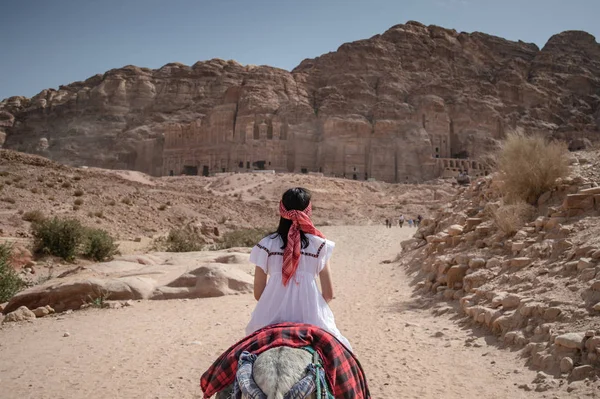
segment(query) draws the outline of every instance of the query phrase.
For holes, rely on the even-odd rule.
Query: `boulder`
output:
[[[468,266],[462,265],[454,265],[448,270],[447,275],[447,285],[449,289],[454,289],[457,283],[462,283],[468,269]]]
[[[555,338],[554,343],[565,348],[572,349],[583,349],[584,341],[585,337],[585,333],[567,333],[558,336]]]
[[[253,277],[248,274],[233,268],[228,268],[218,264],[210,264],[198,268],[183,275],[165,286],[158,287],[152,294],[150,299],[200,298],[224,296],[236,293],[247,293],[252,292],[253,286]]]

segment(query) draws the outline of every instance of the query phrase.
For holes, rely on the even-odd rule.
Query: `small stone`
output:
[[[595,305],[593,305],[592,309],[595,311],[600,311],[600,302],[596,303]]]
[[[485,259],[481,258],[474,258],[470,260],[468,264],[470,268],[475,269],[477,269],[482,268],[486,266],[486,262]]]
[[[589,338],[590,337],[594,337],[595,335],[595,331],[593,330],[588,330],[585,332],[585,336]]]
[[[70,337],[70,333],[69,332],[65,332],[63,335],[63,337]]]
[[[451,236],[457,236],[462,234],[463,232],[463,227],[460,225],[451,225],[448,229],[448,234]]]
[[[54,313],[54,309],[51,307],[47,305],[47,306],[37,308],[32,311],[35,315],[37,317],[43,317],[48,315],[52,313]]]
[[[591,259],[596,260],[600,260],[600,249],[595,251],[591,254]]]
[[[561,373],[569,373],[573,370],[574,364],[573,360],[569,357],[564,357],[560,362],[560,369]]]

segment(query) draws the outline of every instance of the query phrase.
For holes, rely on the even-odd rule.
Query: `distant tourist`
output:
[[[408,225],[411,229],[413,226],[413,221],[414,220],[410,219],[408,221]]]
[[[401,215],[399,219],[399,226],[402,228],[405,221],[405,219],[404,215]]]

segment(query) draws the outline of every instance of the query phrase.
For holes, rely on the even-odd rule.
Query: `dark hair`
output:
[[[306,209],[310,203],[311,195],[308,190],[300,187],[288,189],[282,196],[282,202],[287,210],[298,210],[302,211]],[[280,248],[284,250],[287,245],[288,235],[289,230],[292,224],[291,220],[281,217],[276,231],[270,234],[271,238],[274,238],[278,236],[282,239],[284,245]],[[304,232],[300,231],[301,239],[301,246],[303,249],[309,246],[309,241]]]

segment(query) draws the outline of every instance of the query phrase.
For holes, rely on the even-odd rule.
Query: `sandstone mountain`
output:
[[[540,50],[536,45],[511,41],[480,33],[464,33],[409,21],[372,38],[342,45],[337,51],[304,61],[291,72],[266,66],[243,66],[234,61],[212,60],[188,66],[173,62],[157,70],[128,66],[54,89],[44,90],[33,98],[13,97],[0,101],[0,138],[6,148],[37,153],[67,164],[138,170],[155,175],[202,174],[268,169],[284,172],[315,172],[357,179],[373,178],[393,182],[418,182],[461,170],[480,176],[485,170],[474,160],[493,147],[508,129],[519,127],[570,140],[575,147],[583,140],[600,136],[600,45],[586,32],[570,31],[557,34]]]

